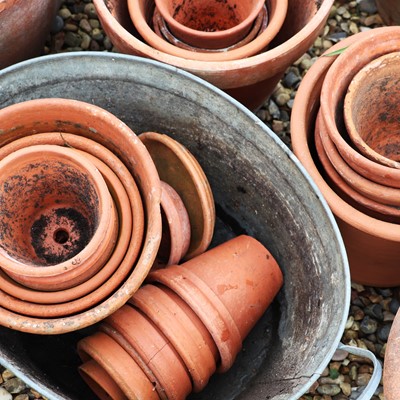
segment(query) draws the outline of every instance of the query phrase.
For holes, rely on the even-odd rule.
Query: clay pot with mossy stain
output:
[[[25,286],[35,289],[50,291],[66,289],[81,283],[93,276],[103,265],[113,252],[118,232],[118,220],[116,208],[103,177],[94,165],[84,157],[70,149],[65,149],[58,146],[44,145],[40,146],[29,146],[12,153],[0,161],[0,188],[2,209],[0,217],[1,234],[0,243],[0,268],[16,281]]]
[[[242,342],[277,294],[283,283],[282,272],[273,257],[261,243],[248,236],[238,236],[186,262],[180,266],[171,266],[151,273],[148,280],[150,283],[141,287],[129,301],[129,305],[107,318],[100,329],[119,343],[132,358],[146,376],[154,385],[161,398],[184,400],[190,391],[199,392],[205,387],[209,379],[215,371],[224,372],[230,368],[242,346]],[[95,345],[92,358],[105,369],[110,367],[97,354],[103,351],[101,345]],[[85,346],[97,338],[89,337],[78,343],[78,353]],[[90,360],[84,352],[83,365]],[[118,362],[114,360],[112,370],[117,368]],[[86,379],[90,386],[98,387],[91,381]],[[116,378],[115,383],[123,390],[121,385]],[[182,374],[182,361],[186,372]]]
[[[140,245],[136,261],[132,264],[128,259],[123,263],[128,272],[121,277],[119,267],[111,278],[106,280],[105,285],[110,281],[115,281],[114,276],[118,273],[118,283],[100,303],[93,301],[88,302],[86,310],[67,316],[52,318],[42,318],[23,316],[4,307],[0,308],[0,323],[12,329],[39,334],[57,334],[77,330],[93,324],[103,319],[122,306],[141,285],[154,262],[161,239],[161,226],[160,203],[161,191],[159,177],[149,153],[142,143],[127,125],[110,113],[96,106],[84,102],[66,99],[52,98],[54,99],[41,99],[22,102],[0,110],[0,124],[2,131],[0,147],[27,136],[39,137],[42,133],[57,132],[58,144],[80,148],[68,135],[90,139],[89,153],[96,156],[103,146],[122,162],[137,185],[144,208],[145,227],[143,241]],[[111,158],[105,161],[114,171],[118,170]]]
[[[264,0],[249,0],[245,2],[234,0],[230,0],[222,2],[217,0],[195,1],[197,0],[155,0],[156,6],[174,36],[186,43],[199,48],[213,49],[224,48],[232,45],[243,39],[249,32],[254,22],[264,5]]]
[[[155,48],[154,44],[147,44],[130,19],[127,0],[93,0],[100,20],[107,35],[120,52],[150,58],[188,71],[206,80],[229,94],[252,110],[259,108],[271,94],[289,66],[306,52],[311,46],[325,24],[334,0],[325,0],[318,2],[311,0],[302,1],[288,0],[287,13],[283,24],[274,38],[269,44],[268,50],[262,51],[265,45],[259,48],[260,54],[248,55],[244,57],[238,56],[222,61],[211,61],[216,54],[206,54],[204,59],[200,61],[194,57],[185,57],[174,55],[163,49]],[[269,10],[269,26],[273,25],[274,13],[279,13],[279,1],[275,10]],[[252,41],[251,45],[259,44],[264,40],[262,33]],[[246,48],[244,46],[231,52],[238,52]],[[138,8],[136,12],[145,13],[146,11]],[[154,31],[154,38],[161,40]],[[169,44],[173,49],[177,48]],[[200,53],[194,53],[197,57]]]
[[[352,279],[356,282],[372,286],[387,287],[400,285],[398,260],[400,256],[400,225],[383,221],[372,217],[358,210],[336,193],[330,186],[316,156],[314,146],[314,132],[315,122],[320,103],[321,89],[327,72],[337,57],[331,52],[341,51],[345,48],[350,49],[362,40],[371,43],[375,41],[376,30],[356,34],[342,41],[329,50],[326,55],[317,60],[303,79],[299,87],[294,104],[291,121],[291,136],[293,151],[318,186],[336,218],[347,251]],[[393,28],[378,28],[386,30],[389,35]]]

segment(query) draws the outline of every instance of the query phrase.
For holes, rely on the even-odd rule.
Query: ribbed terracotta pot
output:
[[[151,282],[158,282],[168,287],[180,296],[194,311],[210,332],[220,352],[221,362],[219,368],[220,372],[228,370],[232,365],[242,345],[244,339],[272,301],[282,285],[282,274],[275,260],[265,247],[251,237],[242,235],[218,246],[190,260],[179,266],[172,266],[165,269],[152,272],[147,279]]]
[[[392,324],[389,335],[385,352],[383,376],[383,381],[384,395],[386,400],[396,400],[400,398],[400,311],[398,311]]]
[[[47,304],[64,303],[80,298],[75,304],[83,310],[105,298],[121,285],[135,263],[139,254],[142,243],[144,231],[144,211],[139,191],[133,178],[122,162],[112,153],[104,147],[94,141],[76,135],[55,133],[45,133],[25,137],[14,141],[7,145],[0,148],[0,159],[17,150],[25,147],[28,142],[36,145],[49,144],[73,147],[75,151],[83,152],[86,158],[90,159],[101,172],[113,197],[117,207],[120,218],[120,225],[118,241],[111,257],[98,273],[82,284],[63,291],[47,292],[30,290],[19,285],[5,276],[0,274],[0,289],[10,295],[32,303]],[[66,313],[66,311],[53,306],[47,308],[47,313]],[[78,312],[70,304],[67,313],[73,313]],[[83,298],[87,293],[91,294]]]
[[[0,110],[0,121],[2,132],[0,146],[27,135],[57,131],[63,141],[64,134],[71,133],[88,138],[102,145],[119,157],[134,178],[139,188],[145,210],[146,228],[143,244],[139,257],[129,275],[110,297],[83,312],[68,317],[43,319],[25,317],[12,312],[4,308],[0,309],[0,323],[13,329],[43,334],[57,334],[71,331],[91,325],[109,315],[124,304],[140,286],[154,262],[158,249],[161,237],[160,197],[161,193],[159,177],[149,153],[134,133],[120,120],[108,112],[91,104],[73,100],[63,99],[39,99],[16,104]]]
[[[291,119],[291,138],[294,152],[318,186],[334,214],[339,226],[345,245],[349,261],[352,279],[357,282],[373,286],[384,287],[396,286],[400,284],[399,266],[398,262],[400,255],[400,226],[373,218],[362,213],[340,198],[329,186],[319,170],[319,163],[316,163],[313,145],[313,136],[315,120],[318,109],[320,92],[325,75],[336,57],[331,56],[319,58],[303,79],[296,96]],[[329,53],[347,46],[351,46],[362,38],[370,38],[375,35],[374,30],[349,37],[329,50]]]
[[[95,166],[83,156],[70,149],[64,149],[58,146],[43,145],[41,146],[29,146],[12,153],[0,161],[0,180],[2,212],[0,220],[2,234],[0,240],[0,264],[2,269],[16,281],[30,288],[49,291],[60,290],[80,284],[95,274],[104,264],[110,256],[115,246],[118,230],[118,217],[112,197],[102,176]]]
[[[325,0],[318,2],[311,0],[288,0],[288,12],[283,26],[268,50],[260,54],[239,60],[217,62],[192,60],[170,55],[163,51],[157,50],[140,40],[130,20],[126,1],[112,0],[94,0],[94,4],[103,27],[113,43],[121,52],[151,58],[178,67],[195,74],[224,90],[251,109],[259,108],[272,93],[275,87],[287,68],[311,47],[323,27],[329,15],[333,0]]]
[[[400,52],[393,52],[382,56],[365,65],[353,78],[346,93],[343,110],[345,123],[350,139],[363,154],[370,159],[380,164],[395,168],[400,168],[400,146],[399,129],[400,113],[398,105],[400,101],[400,84],[398,78],[400,74]]]
[[[400,27],[384,27],[375,29],[372,34],[365,37],[357,35],[357,42],[340,54],[329,69],[324,80],[321,92],[321,105],[322,115],[329,134],[342,156],[351,167],[366,178],[385,185],[400,188],[400,170],[396,168],[390,168],[372,161],[353,148],[346,139],[347,134],[343,120],[343,104],[346,91],[355,74],[371,61],[385,54],[398,51],[400,44]]]
[[[190,45],[202,48],[215,49],[228,47],[236,43],[245,37],[248,33],[257,16],[261,11],[264,4],[265,0],[250,0],[243,2],[236,0],[228,0],[223,2],[216,0],[206,0],[201,2],[190,0],[155,0],[156,6],[171,31],[177,38]]]
[[[400,25],[400,3],[396,0],[375,0],[378,11],[384,21],[388,25]]]
[[[0,4],[0,69],[26,59],[38,56],[42,54],[46,37],[50,31],[51,25],[61,2],[60,0],[32,0],[28,1],[22,0],[2,0]]]

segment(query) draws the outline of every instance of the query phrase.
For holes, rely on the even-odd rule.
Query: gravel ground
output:
[[[335,43],[350,35],[384,25],[377,12],[374,0],[338,0],[333,7],[328,21],[321,36],[317,38],[312,48],[289,68],[269,101],[257,112],[257,116],[262,120],[290,147],[290,116],[294,98],[301,79],[316,59]],[[400,288],[387,289],[367,287],[353,283],[349,316],[342,339],[343,343],[371,350],[383,362],[387,339],[393,319],[400,305]],[[113,51],[113,45],[102,29],[91,0],[64,0],[53,25],[53,30],[46,44],[45,53],[53,53],[71,51]],[[369,361],[340,351],[336,353],[321,377],[301,400],[352,400],[356,399],[371,377],[373,367]],[[0,400],[22,400],[43,399],[39,394],[29,388],[9,371],[0,369]],[[372,400],[384,400],[382,385],[380,385]]]

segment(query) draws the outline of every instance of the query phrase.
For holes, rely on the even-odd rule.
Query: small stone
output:
[[[337,15],[342,15],[346,13],[347,11],[348,10],[344,7],[342,6],[338,8],[336,12]]]
[[[64,27],[65,31],[72,32],[77,32],[79,28],[78,27],[76,24],[72,23],[66,23]]]
[[[113,46],[110,39],[108,38],[110,37],[105,36],[104,41],[103,39],[103,43],[105,50],[109,51],[111,50]]]
[[[70,47],[79,47],[80,44],[82,40],[81,36],[77,33],[73,32],[67,32],[65,35],[65,44]]]
[[[37,399],[41,398],[41,397],[40,393],[33,389],[30,389],[30,394],[34,397],[32,398]]]
[[[351,385],[350,383],[342,382],[340,385],[340,387],[342,391],[345,396],[350,396],[350,395],[352,391]]]
[[[97,13],[95,7],[92,3],[89,3],[85,5],[84,10],[83,10],[86,15],[90,18],[97,18]]]
[[[393,298],[389,304],[389,311],[393,313],[395,315],[400,307],[400,302],[396,299],[398,298]]]
[[[365,314],[369,315],[371,317],[379,320],[383,320],[383,309],[382,305],[378,303],[379,304],[371,304],[364,309]]]
[[[337,349],[334,354],[332,358],[332,360],[337,361],[342,361],[347,358],[347,357],[349,353],[346,351],[341,349]]]
[[[361,320],[360,329],[361,331],[366,334],[370,334],[375,333],[378,327],[378,324],[376,320],[372,318],[367,315],[367,317],[366,315],[362,321]]]
[[[365,26],[369,27],[373,25],[378,25],[382,24],[382,20],[379,14],[373,14],[375,15],[371,15],[365,18],[364,21]]]
[[[96,19],[89,19],[89,23],[90,25],[93,29],[98,28],[100,28],[100,22]]]
[[[19,393],[26,389],[27,387],[25,383],[20,379],[16,377],[15,377],[6,381],[3,385],[5,389],[9,392],[13,394]]]
[[[14,399],[15,400],[29,400],[29,395],[27,394],[21,394],[17,395]]]
[[[368,14],[374,14],[378,11],[377,10],[376,4],[374,0],[361,0],[358,5],[359,6],[359,10],[360,12],[364,12]]]
[[[288,88],[297,88],[301,80],[301,77],[297,74],[292,71],[289,71],[284,77],[282,81],[283,85]]]
[[[15,377],[15,374],[9,370],[7,369],[5,369],[2,373],[2,378],[5,382],[6,381],[10,379]]]
[[[359,373],[356,380],[356,385],[359,386],[366,386],[370,380],[371,376],[371,374],[367,373]]]
[[[283,121],[277,120],[273,120],[272,125],[272,130],[276,133],[278,134],[283,132],[284,130],[284,125]]]
[[[357,378],[357,367],[356,365],[353,365],[350,367],[349,376],[352,381],[355,381]]]
[[[349,25],[349,29],[350,33],[355,34],[357,34],[359,31],[359,29],[356,23],[355,22],[351,22]]]
[[[83,19],[79,22],[79,26],[84,32],[89,33],[92,31],[92,28],[88,20],[87,19]]]
[[[384,311],[383,314],[383,321],[386,322],[390,322],[394,321],[395,315],[388,311]]]
[[[64,22],[63,18],[58,15],[57,14],[53,21],[51,28],[51,33],[54,34],[60,32],[64,27]]]
[[[365,287],[361,284],[355,283],[357,282],[352,282],[351,285],[351,287],[357,291],[359,293],[361,293],[365,291]]]
[[[317,389],[318,393],[322,394],[323,395],[334,396],[340,393],[341,391],[340,387],[339,385],[331,384],[327,384],[323,385],[320,385]]]
[[[280,117],[280,110],[279,108],[273,100],[270,100],[268,106],[268,111],[274,120],[275,119],[279,119]]]
[[[345,329],[347,330],[351,328],[354,322],[354,317],[350,315],[347,320],[345,325]]]
[[[91,35],[94,40],[98,41],[102,41],[104,39],[104,35],[102,30],[98,28],[94,28],[92,31]]]
[[[84,32],[80,32],[82,39],[80,46],[83,50],[85,50],[89,49],[92,38],[91,40],[91,36]]]
[[[61,8],[58,13],[59,16],[64,20],[65,20],[71,17],[72,14],[71,13],[69,9],[67,8]]]
[[[274,96],[274,99],[277,105],[280,106],[284,106],[290,99],[291,98],[289,93],[285,92],[281,92],[276,96]]]
[[[389,288],[377,288],[378,292],[384,297],[391,297],[393,295],[393,291]]]
[[[383,342],[387,342],[391,327],[391,324],[384,324],[384,325],[378,328],[377,335],[379,339]]]
[[[89,50],[92,51],[96,51],[100,50],[100,46],[98,42],[95,40],[91,40],[90,46]]]
[[[1,387],[0,388],[0,400],[12,400],[12,396],[5,388]]]

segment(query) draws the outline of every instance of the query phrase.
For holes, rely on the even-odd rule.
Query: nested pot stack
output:
[[[191,391],[198,392],[203,389],[214,372],[225,372],[231,367],[247,335],[265,311],[282,286],[282,274],[274,258],[262,244],[248,236],[239,236],[199,255],[180,265],[167,267],[150,273],[146,284],[139,289],[126,305],[105,320],[97,333],[78,342],[78,351],[83,361],[80,370],[81,375],[101,399],[134,399],[139,398],[184,400]]]
[[[287,68],[308,50],[322,29],[329,15],[333,0],[325,0],[318,2],[311,0],[259,0],[245,1],[231,0],[225,1],[209,0],[200,2],[168,0],[94,0],[94,4],[103,27],[117,49],[123,53],[146,57],[184,69],[197,75],[225,91],[251,109],[258,109],[271,94]]]
[[[400,284],[398,265],[400,232],[400,166],[399,162],[400,144],[398,136],[400,116],[398,105],[400,98],[400,27],[386,27],[358,34],[339,43],[326,56],[319,59],[306,75],[296,96],[292,117],[292,139],[294,152],[314,178],[328,201],[336,217],[344,239],[349,258],[352,277],[355,281],[374,286],[396,286]]]
[[[0,217],[2,232],[0,240],[0,321],[2,325],[18,330],[41,334],[58,334],[84,328],[103,319],[124,305],[140,286],[151,270],[178,263],[184,257],[188,259],[205,251],[211,242],[215,220],[215,211],[212,193],[205,175],[196,159],[181,145],[167,136],[154,132],[143,134],[140,139],[121,121],[113,115],[98,107],[80,101],[61,99],[30,100],[0,110],[1,139],[0,148],[0,179],[2,211]],[[163,168],[163,173],[158,173],[157,168]],[[181,183],[175,185],[174,179]]]

